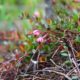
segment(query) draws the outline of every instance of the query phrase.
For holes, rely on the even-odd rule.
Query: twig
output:
[[[64,37],[64,42],[65,42],[68,48],[68,50],[71,54],[71,60],[76,68],[78,77],[80,77],[80,70],[79,70],[76,58],[74,51],[73,46],[70,40],[65,38]]]
[[[55,55],[55,53],[56,55],[59,50],[60,50],[61,46],[59,46],[55,51],[52,56],[51,58],[53,58]]]
[[[42,72],[40,71],[44,72],[43,71],[53,72],[59,75],[63,76],[69,80],[72,80],[70,77],[65,74],[61,72],[59,72],[55,70],[48,70],[42,69],[44,70],[37,70],[34,72]]]
[[[65,70],[65,69],[58,65],[51,59],[50,60],[57,68],[61,68],[64,72]]]

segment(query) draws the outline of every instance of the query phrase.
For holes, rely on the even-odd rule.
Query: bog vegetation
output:
[[[43,0],[45,1],[39,0],[5,0],[1,0],[0,3],[0,79],[3,80],[80,80],[80,6],[80,0]]]

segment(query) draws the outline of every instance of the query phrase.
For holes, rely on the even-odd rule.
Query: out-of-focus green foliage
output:
[[[5,30],[3,29],[7,30],[5,29],[10,30],[16,27],[15,23],[14,25],[15,20],[16,20],[20,21],[18,24],[21,25],[19,23],[21,23],[24,30],[27,31],[24,29],[28,29],[26,30],[30,29],[31,26],[30,25],[28,22],[29,21],[23,20],[21,21],[20,19],[20,15],[21,17],[22,13],[26,13],[25,12],[30,14],[31,16],[34,12],[34,11],[38,9],[37,5],[38,7],[38,3],[40,6],[40,2],[43,0],[0,0],[0,30]]]
[[[21,12],[25,11],[25,10],[30,13],[34,11],[35,10],[37,5],[38,5],[38,3],[42,1],[39,0],[0,0],[0,20],[12,20],[18,18]]]
[[[20,20],[20,16],[23,15],[21,14],[26,12],[28,15],[28,13],[32,16],[34,12],[34,11],[38,10],[42,15],[47,16],[44,9],[45,9],[45,3],[44,1],[46,0],[0,0],[0,29],[4,28],[2,27],[6,28],[4,27],[5,25],[7,29],[15,27],[14,23],[16,19],[17,20],[19,21]],[[79,9],[80,3],[75,3],[74,0],[56,0],[56,4],[54,4],[51,6],[53,10],[53,11],[52,15],[53,13],[55,17],[54,20],[51,25],[52,25],[51,28],[52,26],[55,30],[55,28],[57,25],[62,27],[65,28],[72,29],[72,31],[75,27],[75,24],[77,21],[79,17],[79,14],[77,10],[76,9]],[[31,29],[28,27],[31,27],[31,25],[28,21],[24,20],[22,20],[19,22],[23,24],[22,25],[23,29]],[[72,11],[68,9],[68,7],[71,8],[75,9],[73,11],[72,9]],[[80,27],[79,28],[78,26],[77,31],[80,31]],[[70,16],[72,16],[72,19],[70,19]]]
[[[26,12],[32,15],[32,13],[36,10],[38,5],[41,1],[42,0],[0,0],[0,29],[2,30],[7,29],[8,30],[13,28],[17,25],[14,25],[14,22],[17,20],[21,22],[22,23],[23,29],[27,28],[28,29],[31,27],[29,23],[27,21],[23,20],[21,21],[20,18],[21,15],[23,15],[21,14]]]

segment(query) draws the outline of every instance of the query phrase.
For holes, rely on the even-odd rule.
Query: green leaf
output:
[[[68,54],[66,53],[61,53],[61,56],[64,57],[68,57]]]
[[[60,55],[63,57],[68,57],[68,53],[64,50],[62,51],[61,51]]]
[[[76,11],[74,8],[73,13],[73,17],[74,21],[77,21],[79,16],[78,15],[77,9]]]
[[[72,62],[68,60],[63,63],[66,64],[68,67],[72,65]]]
[[[75,42],[76,41],[78,43],[80,43],[80,36],[76,36]]]
[[[80,31],[80,27],[79,25],[77,29],[78,31],[79,33]]]
[[[72,80],[78,80],[78,76],[72,76]]]
[[[24,63],[25,61],[26,63],[30,61],[31,57],[29,56],[28,56],[24,59]]]

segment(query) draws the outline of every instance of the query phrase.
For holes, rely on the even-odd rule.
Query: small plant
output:
[[[20,16],[21,22],[22,20],[24,24],[22,29],[23,31],[21,32],[17,30],[12,32],[10,31],[1,32],[0,35],[0,42],[1,40],[0,47],[0,51],[3,53],[9,53],[8,57],[7,54],[5,55],[2,54],[4,58],[4,61],[2,58],[2,62],[0,65],[0,79],[5,80],[45,80],[79,80],[80,78],[80,40],[80,33],[79,29],[80,23],[78,10],[74,9],[74,7],[72,7],[68,1],[61,0],[63,1],[55,0],[50,0],[53,2],[49,4],[51,4],[51,8],[48,6],[51,11],[49,13],[53,11],[54,13],[54,15],[51,14],[47,15],[45,12],[45,16],[42,15],[40,11],[36,10],[33,13],[33,15],[25,13],[22,13],[22,16]],[[74,2],[78,2],[80,1],[76,1],[74,0]],[[48,16],[52,17],[50,18],[48,18]],[[12,34],[13,35],[8,35],[8,34]],[[48,5],[49,2],[47,2]],[[49,1],[47,0],[46,0],[45,1]]]

